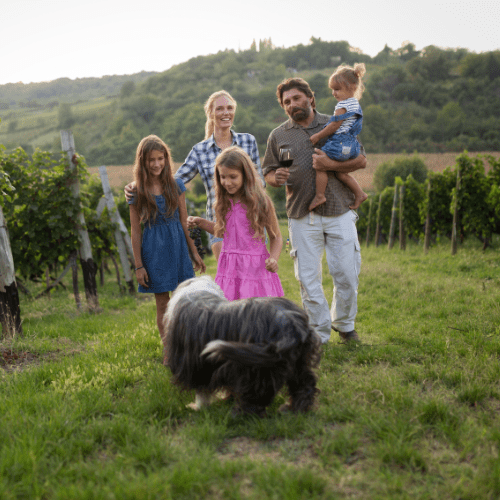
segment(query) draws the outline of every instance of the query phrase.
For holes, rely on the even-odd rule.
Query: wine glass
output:
[[[289,168],[293,163],[293,159],[292,150],[289,148],[280,148],[279,155],[279,162],[282,167]],[[286,185],[290,185],[290,182],[288,180],[283,184]]]

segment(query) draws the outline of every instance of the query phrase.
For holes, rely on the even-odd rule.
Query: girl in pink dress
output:
[[[238,147],[234,146],[224,150],[217,158],[215,166],[215,223],[199,217],[188,217],[188,227],[196,226],[223,239],[215,281],[220,286],[228,300],[233,300],[254,297],[280,297],[284,294],[278,274],[278,260],[283,243],[273,203],[265,191],[248,154]],[[264,229],[268,231],[270,251],[266,249]]]

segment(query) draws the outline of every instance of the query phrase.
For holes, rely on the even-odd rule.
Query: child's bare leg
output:
[[[309,211],[311,211],[318,206],[326,202],[325,191],[327,186],[328,180],[328,176],[326,172],[316,171],[316,193],[314,198],[309,206]]]
[[[164,350],[164,356],[163,363],[165,366],[167,362],[166,343],[165,333],[164,318],[166,310],[169,300],[169,292],[165,292],[163,293],[156,293],[155,296],[156,304],[157,320],[157,324]]]
[[[342,173],[336,172],[336,176],[338,180],[339,180],[343,183],[353,192],[355,196],[355,200],[352,206],[351,204],[350,207],[352,209],[357,209],[361,204],[363,202],[369,197],[362,189],[356,180],[347,173]]]

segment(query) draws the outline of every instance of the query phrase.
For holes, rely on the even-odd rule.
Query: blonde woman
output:
[[[215,222],[214,203],[215,199],[214,182],[215,160],[226,149],[232,146],[238,146],[249,155],[264,184],[257,144],[254,136],[247,133],[237,133],[231,130],[236,112],[237,103],[228,92],[221,90],[212,94],[206,102],[204,108],[207,119],[205,127],[205,139],[194,146],[183,164],[176,173],[175,177],[180,179],[185,183],[189,182],[199,173],[205,186],[207,197],[206,217],[210,222]],[[217,261],[218,260],[222,245],[222,238],[210,234],[210,244]]]
[[[212,94],[205,103],[204,109],[207,118],[205,128],[205,139],[194,146],[183,164],[176,172],[175,178],[182,180],[184,184],[192,180],[196,175],[200,174],[206,190],[207,197],[206,216],[209,221],[215,222],[214,205],[215,198],[214,185],[214,178],[215,160],[222,151],[232,146],[237,146],[244,150],[250,157],[259,175],[264,183],[257,144],[254,136],[246,133],[237,133],[232,130],[237,104],[230,94],[223,89]],[[222,245],[222,239],[209,234],[211,248],[217,260],[218,260]],[[133,194],[133,183],[125,186],[125,194],[128,200]]]

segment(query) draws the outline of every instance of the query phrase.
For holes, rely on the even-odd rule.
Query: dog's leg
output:
[[[260,381],[257,386],[248,387],[247,390],[240,394],[238,407],[236,407],[232,414],[240,412],[249,414],[253,414],[260,417],[266,417],[266,409],[273,401],[277,391],[283,384],[275,386],[275,381],[270,378],[260,377]]]
[[[186,407],[197,411],[211,404],[212,400],[212,394],[210,393],[200,391],[199,393],[197,390],[195,398],[195,402],[186,405]]]
[[[266,415],[266,406],[258,404],[247,402],[241,401],[239,405],[235,405],[232,412],[233,416],[236,416],[240,414],[246,414],[255,415],[263,419]]]
[[[307,412],[313,407],[316,395],[319,391],[316,387],[316,378],[314,373],[309,369],[303,368],[301,371],[295,372],[293,379],[288,379],[287,384],[291,400],[280,407],[280,412]]]

